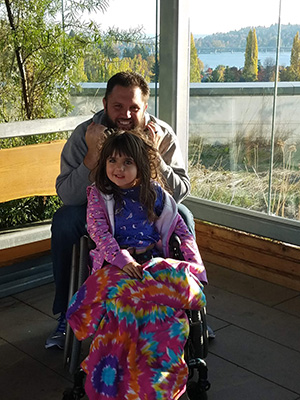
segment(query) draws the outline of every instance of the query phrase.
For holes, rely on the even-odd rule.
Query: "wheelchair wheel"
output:
[[[72,388],[69,388],[64,391],[62,400],[78,400],[82,398],[85,394],[84,394],[81,396],[80,394],[74,393]]]
[[[69,303],[74,294],[82,285],[87,278],[89,274],[88,264],[89,244],[87,236],[82,236],[80,240],[79,246],[75,244],[73,247],[72,261],[71,274],[69,294]],[[72,376],[78,367],[80,359],[81,346],[81,342],[77,340],[69,324],[67,324],[65,345],[64,354],[64,363],[65,367],[69,366],[69,371]]]
[[[206,400],[208,399],[207,392],[200,389],[198,383],[194,381],[188,381],[187,386],[187,392],[190,400]]]
[[[190,332],[192,345],[194,349],[195,355],[194,353],[194,358],[199,358],[203,359],[207,357],[208,349],[208,334],[206,318],[206,309],[204,308],[199,311],[192,310],[191,313],[191,334]]]
[[[85,396],[84,384],[85,374],[83,370],[79,368],[74,375],[74,384],[73,388],[68,388],[64,391],[62,400],[79,400]]]
[[[68,302],[70,302],[72,297],[77,290],[78,286],[78,281],[79,259],[79,246],[75,244],[72,250],[72,259],[70,279],[69,295]],[[69,364],[72,350],[73,338],[74,335],[72,329],[67,322],[66,333],[65,343],[64,350],[64,368]]]
[[[207,326],[206,311],[206,307],[204,307],[200,312],[202,324],[203,343],[203,353],[202,358],[206,358],[208,353],[208,348],[209,336]]]
[[[192,364],[190,369],[192,370],[187,383],[187,390],[190,400],[206,400],[207,396],[206,392],[209,390],[211,385],[208,379],[208,371],[206,363],[203,359],[197,359],[192,360],[191,364]],[[194,377],[194,370],[197,370],[198,374],[198,378],[196,382]]]
[[[77,340],[75,336],[73,338],[72,349],[70,357],[69,366],[69,371],[71,375],[73,375],[78,367],[80,362],[81,344],[81,342]]]
[[[80,240],[80,247],[79,262],[78,281],[77,286],[77,290],[79,289],[88,277],[89,275],[88,258],[89,260],[89,251],[92,247],[91,243],[88,241],[92,241],[87,236],[83,236]]]

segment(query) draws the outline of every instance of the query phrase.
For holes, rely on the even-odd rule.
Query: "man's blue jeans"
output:
[[[86,204],[79,206],[63,206],[54,214],[51,228],[52,234],[51,244],[54,282],[55,280],[56,290],[53,306],[53,314],[64,312],[67,310],[72,254],[72,248],[74,243],[79,243],[80,237],[87,234],[86,225]],[[193,215],[187,207],[182,204],[178,204],[178,210],[185,222],[190,232],[195,236],[195,231]]]

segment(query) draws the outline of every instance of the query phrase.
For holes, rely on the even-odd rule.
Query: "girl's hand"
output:
[[[143,274],[142,273],[142,266],[136,262],[133,262],[126,264],[123,269],[129,276],[133,278],[142,279]]]

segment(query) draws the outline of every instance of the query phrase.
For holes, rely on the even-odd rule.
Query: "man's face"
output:
[[[104,109],[107,115],[109,127],[116,127],[125,130],[129,130],[139,126],[144,127],[144,114],[148,105],[145,101],[140,88],[138,87],[124,87],[117,84],[113,89],[107,100],[103,99]]]

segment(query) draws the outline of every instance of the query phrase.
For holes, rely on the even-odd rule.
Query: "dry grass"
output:
[[[226,204],[263,212],[267,212],[268,204],[267,205],[268,194],[269,178],[268,173],[257,173],[253,167],[252,172],[246,171],[227,171],[220,169],[206,169],[200,164],[189,167],[189,173],[191,180],[191,194],[194,196]],[[276,168],[273,172],[272,197],[271,212],[282,217],[293,219],[300,220],[300,170],[295,171],[285,168],[280,169]]]
[[[191,180],[191,194],[194,196],[226,204],[267,213],[268,207],[270,148],[270,142],[258,132],[253,130],[249,132],[237,132],[232,143],[213,145],[204,144],[203,138],[197,135],[191,136],[189,140],[189,173]],[[270,210],[272,214],[291,219],[300,220],[300,151],[296,149],[300,147],[300,142],[296,143],[290,141],[291,132],[277,131],[275,137],[275,144],[273,166],[271,200]]]

